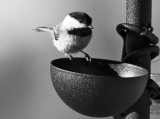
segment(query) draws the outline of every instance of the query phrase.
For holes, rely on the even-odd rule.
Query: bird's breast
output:
[[[61,34],[58,39],[59,40],[53,40],[53,42],[56,48],[61,52],[69,54],[76,53],[84,49],[89,43],[91,39],[92,35],[92,33],[89,35],[81,37],[83,36],[71,35],[67,34],[69,33],[63,33],[65,34]]]

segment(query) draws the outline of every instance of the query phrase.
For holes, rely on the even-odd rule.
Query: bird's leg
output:
[[[65,57],[66,55],[69,59],[69,64],[72,64],[73,58],[73,56],[69,54],[65,54]]]
[[[91,64],[89,63],[91,63],[91,58],[88,54],[83,51],[81,51],[85,56],[87,63]]]

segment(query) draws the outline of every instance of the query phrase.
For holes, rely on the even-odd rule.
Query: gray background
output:
[[[122,39],[116,32],[116,26],[120,23],[125,22],[125,0],[1,0],[0,3],[0,119],[92,119],[92,117],[87,117],[77,113],[72,110],[63,103],[57,95],[52,85],[50,77],[50,68],[49,70],[50,61],[54,59],[64,57],[64,55],[58,52],[55,47],[53,47],[50,34],[44,33],[36,33],[31,29],[39,26],[53,26],[62,21],[65,16],[69,13],[73,11],[83,11],[88,13],[93,19],[94,32],[92,40],[88,47],[84,50],[92,57],[97,58],[103,58],[115,60],[121,60],[122,44]],[[155,30],[154,33],[160,38],[160,21],[159,12],[160,14],[159,0],[153,0],[152,24]],[[152,66],[152,71],[158,73],[160,70],[160,63],[154,63]],[[79,53],[73,56],[84,56]]]

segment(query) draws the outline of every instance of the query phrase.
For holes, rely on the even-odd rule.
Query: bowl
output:
[[[94,117],[106,117],[115,115],[120,113],[124,111],[134,104],[138,100],[142,94],[146,86],[148,78],[148,71],[141,67],[134,65],[120,62],[116,61],[101,59],[92,59],[91,64],[86,64],[85,58],[75,58],[70,64],[68,58],[59,58],[61,59],[56,59],[52,61],[50,67],[51,75],[51,79],[56,92],[66,105],[67,105],[72,109],[84,115]]]

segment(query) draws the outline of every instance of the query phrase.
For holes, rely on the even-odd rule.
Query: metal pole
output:
[[[140,27],[149,27],[147,28],[151,27],[151,12],[152,0],[127,0],[126,3],[126,23],[136,25]],[[130,33],[127,33],[126,38],[126,46],[123,47],[126,47],[126,52],[125,50],[126,54],[127,54],[133,51],[142,47],[148,46],[148,42],[146,42],[147,40],[143,37],[132,32],[128,32]],[[148,61],[140,63],[140,65],[143,64],[145,64],[146,67],[146,63],[150,63],[150,60],[148,60]],[[149,66],[146,68],[150,71],[151,70],[147,68],[151,67]]]
[[[138,27],[142,27],[149,28],[151,27],[151,6],[152,0],[126,0],[126,23],[130,24],[135,25]],[[149,93],[146,89],[143,94],[139,100],[131,107],[127,110],[125,112],[125,119],[149,119],[150,117],[150,98]],[[130,31],[127,31],[124,41],[124,43],[123,54],[122,59],[127,55],[134,51],[148,46],[149,42],[148,44],[147,39],[134,32]],[[151,59],[151,57],[149,53],[148,54],[138,58],[131,61],[126,61],[129,63],[133,64],[146,68],[149,72],[150,75]],[[124,119],[124,117],[122,118]]]
[[[126,3],[126,23],[132,24],[135,25],[142,27],[151,27],[151,6],[152,0],[127,0]],[[150,117],[150,100],[149,93],[146,89],[143,94],[139,100],[128,110],[127,109],[127,114],[126,119],[149,119]],[[148,46],[148,42],[146,42],[147,40],[143,37],[140,36],[133,32],[128,32],[126,35],[126,46],[126,50],[122,52],[126,52],[126,56],[129,53],[133,52],[134,50],[139,49],[143,47],[147,47]],[[145,68],[150,72],[151,63],[151,59],[150,55],[141,57],[129,63],[135,64],[139,66],[141,66]]]

